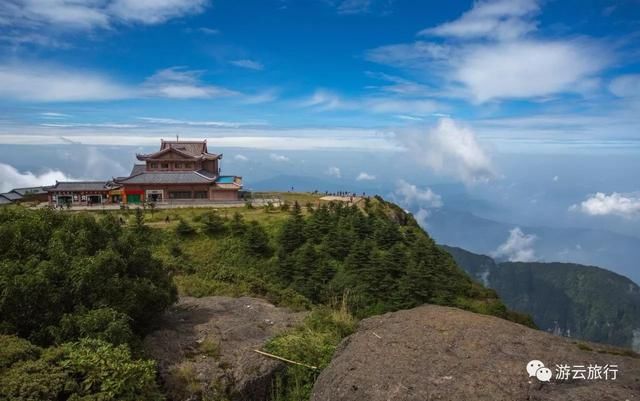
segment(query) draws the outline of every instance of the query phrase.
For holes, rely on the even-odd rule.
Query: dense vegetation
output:
[[[123,229],[115,216],[105,215],[98,219],[89,214],[66,214],[49,210],[29,211],[13,208],[0,209],[0,334],[0,399],[23,400],[152,400],[163,399],[155,381],[154,362],[136,359],[133,354],[139,353],[139,341],[165,307],[176,300],[175,287],[161,262],[152,256],[144,226],[135,224],[132,229]]]
[[[264,297],[275,303],[295,308],[318,306],[302,327],[273,340],[266,348],[277,355],[323,368],[327,364],[340,340],[349,333],[357,318],[427,303],[451,305],[532,325],[529,317],[508,311],[494,292],[473,281],[457,267],[450,255],[438,248],[412,217],[394,205],[377,198],[353,207],[340,202],[309,205],[303,208],[296,202],[281,208],[266,207],[262,210],[249,209],[225,215],[215,212],[202,212],[193,215],[189,221],[173,217],[177,222],[172,230],[163,230],[156,251],[175,272],[179,289],[182,293],[194,296],[217,295],[250,295]],[[278,400],[301,400],[308,396],[317,371],[295,366],[289,368],[276,387]],[[325,309],[321,305],[343,305],[339,308]]]
[[[145,359],[139,343],[162,311],[176,299],[176,290],[187,295],[253,295],[296,309],[313,309],[303,326],[275,338],[265,348],[279,355],[319,367],[318,371],[302,367],[291,367],[276,383],[274,397],[279,400],[299,400],[307,397],[317,372],[327,365],[338,342],[352,331],[358,318],[428,303],[451,305],[532,325],[528,317],[508,311],[494,292],[473,281],[458,267],[448,253],[440,249],[407,212],[376,197],[350,206],[340,202],[321,203],[316,199],[302,208],[297,201],[256,209],[249,205],[241,210],[127,210],[98,213],[74,213],[46,210],[32,211],[15,208],[0,209],[0,325],[0,399],[31,400],[148,400],[163,399],[156,383],[154,363]]]
[[[489,257],[468,252],[459,248],[447,248],[445,249],[454,256],[458,264],[472,276],[491,288],[495,289],[509,308],[530,314],[540,328],[576,338],[628,347],[632,347],[636,351],[640,350],[640,288],[630,280],[615,273],[597,267],[563,263],[536,263],[510,262],[497,264]]]

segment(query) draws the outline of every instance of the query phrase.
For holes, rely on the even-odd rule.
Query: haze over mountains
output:
[[[496,263],[491,257],[472,253],[460,248],[444,247],[453,256],[457,264],[462,268],[474,279],[495,290],[508,307],[517,311],[530,314],[537,326],[541,329],[558,335],[628,347],[640,351],[640,287],[625,277],[598,267],[564,263],[514,262]]]

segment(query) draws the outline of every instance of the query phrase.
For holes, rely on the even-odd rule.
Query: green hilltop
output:
[[[146,209],[88,212],[33,210],[18,207],[0,208],[0,349],[0,399],[79,400],[159,400],[165,398],[155,380],[153,361],[149,361],[140,345],[143,337],[152,330],[163,309],[175,301],[178,294],[201,297],[210,295],[257,296],[290,308],[312,310],[303,326],[272,340],[267,349],[282,356],[302,360],[320,367],[326,366],[339,341],[352,331],[358,318],[428,303],[448,305],[532,325],[530,317],[508,310],[495,293],[468,277],[447,252],[439,248],[408,213],[379,197],[359,200],[354,204],[336,201],[328,202],[309,194],[279,194],[282,202],[277,206],[212,209]],[[307,371],[292,368],[278,381],[276,400],[298,400],[307,397],[315,376]]]

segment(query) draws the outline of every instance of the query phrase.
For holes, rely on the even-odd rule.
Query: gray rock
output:
[[[211,399],[253,401],[263,401],[268,399],[273,378],[283,367],[282,363],[258,354],[253,351],[262,347],[269,338],[300,323],[305,314],[276,307],[264,300],[252,298],[208,297],[200,298],[182,297],[176,305],[168,309],[162,319],[159,329],[145,338],[144,347],[149,356],[157,360],[162,383],[170,399],[174,401]]]
[[[370,401],[485,400],[489,401],[540,400],[577,401],[640,400],[640,360],[637,354],[603,345],[572,341],[497,318],[446,307],[427,305],[410,310],[396,312],[362,320],[357,332],[343,341],[336,352],[330,365],[321,373],[313,388],[312,401]],[[579,365],[617,365],[617,378],[613,380],[556,380],[556,364]],[[542,382],[526,373],[526,364],[531,360],[540,360],[554,373],[550,382]]]

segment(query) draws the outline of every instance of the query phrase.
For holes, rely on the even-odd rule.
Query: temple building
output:
[[[112,182],[100,181],[68,181],[62,182],[56,181],[55,185],[49,187],[45,187],[49,195],[49,203],[56,206],[77,205],[85,206],[100,205],[110,202],[109,192],[116,187]]]
[[[114,178],[113,184],[119,188],[110,191],[111,201],[127,203],[139,203],[143,201],[154,202],[163,202],[216,201],[235,201],[239,199],[239,192],[242,188],[242,178],[237,176],[220,176],[220,162],[222,158],[222,154],[209,153],[206,141],[169,141],[161,140],[161,145],[159,151],[149,154],[136,154],[137,159],[145,164],[135,164],[129,176]]]

